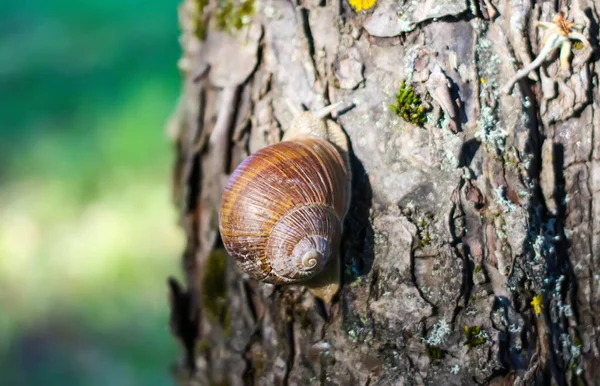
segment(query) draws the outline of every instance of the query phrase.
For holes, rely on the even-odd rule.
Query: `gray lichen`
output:
[[[429,337],[422,340],[427,344],[433,346],[439,346],[443,344],[452,331],[449,324],[443,318],[434,325]]]

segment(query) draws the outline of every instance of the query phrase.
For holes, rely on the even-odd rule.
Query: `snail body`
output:
[[[331,121],[322,118],[337,106],[330,106],[319,112],[299,112],[285,133],[282,142],[261,149],[244,160],[232,174],[223,194],[219,216],[219,228],[225,247],[241,269],[257,280],[274,284],[289,284],[302,283],[328,303],[339,287],[339,250],[344,218],[349,207],[351,175],[347,140],[340,126]]]

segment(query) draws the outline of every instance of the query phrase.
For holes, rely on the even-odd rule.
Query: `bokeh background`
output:
[[[173,385],[169,367],[179,356],[179,348],[169,334],[166,277],[180,272],[178,259],[183,243],[170,197],[169,175],[173,157],[164,126],[175,105],[181,82],[176,64],[179,54],[176,0],[26,0],[0,1],[0,385]]]

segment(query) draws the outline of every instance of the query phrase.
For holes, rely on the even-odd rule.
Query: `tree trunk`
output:
[[[600,257],[600,125],[597,54],[598,2],[586,0],[536,2],[532,0],[438,0],[434,1],[380,0],[371,8],[358,13],[346,0],[208,0],[186,0],[181,7],[184,86],[180,104],[169,128],[178,152],[173,189],[188,242],[183,258],[186,286],[171,280],[172,328],[186,349],[187,361],[178,368],[182,384],[331,385],[598,384],[600,377],[597,325],[600,317],[600,275],[595,273]],[[331,304],[323,304],[302,286],[274,286],[249,279],[224,252],[218,231],[218,207],[228,176],[247,155],[278,141],[293,116],[286,101],[313,110],[341,100],[346,108],[336,117],[352,144],[353,198],[342,241],[342,288]],[[507,83],[564,29],[536,27],[535,21],[550,22],[560,10],[568,20],[580,24],[591,45],[574,43],[570,69],[561,69],[557,51],[512,87]],[[396,101],[397,92],[414,95],[418,101]]]

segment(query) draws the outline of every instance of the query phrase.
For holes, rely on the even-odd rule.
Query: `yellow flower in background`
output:
[[[378,0],[349,0],[349,4],[354,8],[356,12],[359,12],[363,10],[367,10],[373,7],[377,1]]]
[[[537,294],[539,295],[534,296],[530,304],[532,305],[536,314],[539,315],[542,313],[543,303],[543,299],[541,294]]]

